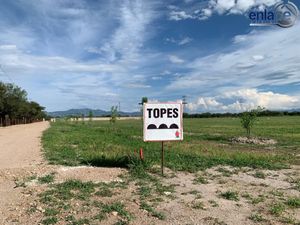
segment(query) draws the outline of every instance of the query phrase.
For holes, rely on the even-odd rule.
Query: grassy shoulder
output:
[[[240,167],[245,167],[273,169],[285,168],[294,157],[294,154],[299,152],[299,139],[300,127],[296,121],[300,117],[275,117],[273,118],[262,118],[255,129],[253,131],[255,135],[274,138],[278,139],[278,144],[269,149],[270,146],[256,146],[236,144],[230,143],[229,139],[234,136],[243,135],[243,131],[239,124],[239,120],[235,118],[193,119],[186,119],[184,124],[185,134],[183,142],[170,142],[166,143],[166,166],[174,170],[191,171],[196,171],[212,167],[218,165],[228,165]],[[53,164],[70,165],[68,166],[83,165],[103,166],[112,167],[129,167],[131,159],[137,150],[143,147],[146,164],[150,165],[159,164],[160,160],[160,143],[144,143],[142,140],[142,121],[138,120],[124,120],[111,125],[108,121],[82,122],[60,122],[52,123],[50,128],[44,134],[42,140],[46,158]]]

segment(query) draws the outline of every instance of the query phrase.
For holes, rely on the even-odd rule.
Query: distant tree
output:
[[[89,121],[92,121],[93,117],[93,112],[90,110],[88,115],[89,119]]]
[[[40,120],[47,117],[44,111],[44,107],[40,106],[38,103],[31,101],[30,103],[27,99],[27,95],[26,91],[15,85],[10,83],[6,83],[0,82],[0,117],[2,122],[7,126],[8,121],[15,120],[26,122],[32,122],[36,120]]]
[[[144,103],[147,103],[148,102],[148,98],[146,97],[142,97],[141,101],[140,105],[141,103],[141,110],[140,108],[141,112],[141,117],[143,120],[143,107]]]
[[[148,102],[148,98],[146,97],[142,97],[141,104],[142,102],[142,106],[143,104]]]
[[[247,136],[250,137],[251,133],[251,130],[255,124],[255,123],[258,119],[258,114],[262,112],[265,109],[259,106],[255,109],[248,111],[242,113],[240,117],[241,119],[241,124],[242,126],[246,131]]]
[[[114,124],[116,122],[118,114],[118,107],[116,106],[112,106],[111,109],[111,115],[110,122]]]

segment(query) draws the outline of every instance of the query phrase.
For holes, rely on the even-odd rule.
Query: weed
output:
[[[256,198],[252,198],[251,203],[255,205],[256,204],[261,203],[259,202],[264,202],[265,201],[265,197],[261,195],[262,196],[260,196]]]
[[[109,213],[114,212],[112,211],[118,212],[119,215],[124,218],[128,220],[129,221],[133,218],[131,214],[125,210],[125,208],[124,204],[123,204],[119,202],[114,202],[116,203],[108,204],[104,204],[102,207],[102,212],[105,213]]]
[[[227,191],[225,192],[220,194],[221,197],[228,200],[238,201],[239,199],[238,193],[234,191]]]
[[[220,205],[214,200],[209,200],[208,202],[210,203],[212,207],[217,207]]]
[[[51,174],[46,175],[42,177],[39,177],[38,179],[39,183],[44,184],[48,184],[54,182],[55,173],[51,173]]]
[[[300,198],[294,197],[293,198],[289,198],[286,202],[287,205],[292,208],[300,208]]]
[[[13,188],[21,188],[19,187],[25,188],[26,187],[26,183],[22,180],[17,180],[13,181],[15,182],[15,187]]]
[[[99,213],[93,217],[94,220],[103,221],[106,217],[106,215],[102,212]]]
[[[300,179],[294,179],[296,180],[292,180],[291,183],[292,185],[293,183],[293,187],[294,189],[299,191],[300,193]]]
[[[198,195],[199,193],[199,191],[195,190],[190,191],[181,193],[181,195],[185,195],[189,194],[194,195]]]
[[[166,217],[164,213],[156,211],[153,207],[145,202],[141,202],[140,208],[145,210],[151,214],[152,216],[157,218],[161,220],[164,220]]]
[[[46,216],[54,216],[58,214],[60,212],[58,210],[51,208],[46,208],[44,214]]]
[[[49,217],[45,219],[40,222],[44,225],[49,225],[56,224],[58,222],[58,218],[56,217]]]
[[[279,216],[285,209],[285,208],[284,204],[280,203],[276,203],[272,205],[270,209],[270,212],[274,215]]]
[[[288,217],[284,217],[280,218],[280,221],[283,223],[296,225],[300,224],[296,222],[295,218],[294,218],[290,216]]]
[[[95,195],[103,197],[111,197],[113,196],[113,192],[107,187],[102,187],[100,190],[95,193]]]
[[[128,221],[120,220],[118,221],[113,225],[128,225],[129,224]]]
[[[252,196],[247,192],[245,194],[244,192],[241,196],[244,198],[249,199],[247,200],[252,200]]]
[[[72,225],[83,225],[90,224],[90,223],[89,219],[83,218],[79,219],[74,221],[72,221]]]
[[[248,218],[255,222],[261,222],[265,221],[265,220],[262,215],[258,214],[253,214]]]
[[[155,185],[155,189],[156,193],[160,195],[164,195],[167,192],[174,193],[175,191],[175,185],[164,185],[159,182],[156,182]]]
[[[194,183],[204,184],[208,184],[208,182],[206,178],[202,176],[199,176],[194,179]]]
[[[194,209],[200,209],[204,210],[205,208],[204,203],[202,202],[192,202],[192,206],[190,206]]]
[[[28,210],[27,208],[27,211],[26,211],[29,215],[36,212],[37,211],[37,207],[35,206],[30,206]]]
[[[284,195],[284,193],[280,191],[276,190],[274,190],[269,193],[272,194],[274,196],[279,197],[283,197]]]
[[[138,190],[140,195],[142,199],[149,197],[151,194],[152,188],[151,190],[150,186],[140,186]]]
[[[222,175],[226,177],[230,177],[233,173],[229,170],[225,168],[223,168],[221,167],[216,170],[221,173],[222,173]]]
[[[261,171],[256,171],[253,176],[257,178],[264,179],[266,178],[266,175]]]

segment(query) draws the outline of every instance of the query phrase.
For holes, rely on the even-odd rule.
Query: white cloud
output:
[[[169,15],[169,19],[177,21],[181,20],[192,19],[204,20],[207,19],[213,15],[214,12],[220,15],[225,14],[243,14],[252,8],[255,7],[261,10],[266,6],[272,6],[281,1],[282,0],[209,0],[205,6],[201,5],[197,10],[175,8],[170,11]]]
[[[183,64],[184,68],[189,71],[185,75],[174,80],[168,85],[167,90],[182,90],[187,89],[195,91],[210,92],[213,90],[229,90],[233,87],[238,88],[254,88],[262,86],[283,86],[298,83],[300,83],[300,67],[299,63],[300,59],[299,51],[300,53],[300,38],[299,34],[300,25],[299,23],[288,29],[270,29],[266,31],[254,32],[239,38],[244,40],[238,43],[234,41],[231,47],[231,51],[227,49],[226,52],[220,52],[203,57],[197,57],[194,61]]]
[[[75,60],[69,58],[56,56],[57,57],[47,56],[37,56],[26,53],[19,49],[13,45],[2,45],[0,48],[0,64],[4,66],[10,73],[15,74],[21,71],[24,73],[29,73],[33,71],[54,72],[58,72],[65,73],[63,72],[81,73],[86,72],[95,73],[108,72],[119,71],[122,69],[117,65],[107,64],[96,62],[78,62]]]
[[[255,55],[251,57],[256,61],[259,61],[264,59],[265,57],[262,55]]]
[[[16,45],[0,45],[0,50],[9,50],[9,51],[13,50],[17,50],[17,49]]]
[[[126,84],[123,86],[130,88],[142,88],[140,89],[147,88],[152,88],[150,87],[152,86],[141,83],[128,83],[130,84]]]
[[[202,9],[202,12],[208,9],[212,11],[210,12],[215,12],[221,15],[222,14],[243,14],[250,10],[251,8],[256,7],[260,9],[263,9],[266,5],[267,7],[272,6],[281,1],[282,0],[210,0],[207,8]],[[212,15],[212,13],[208,16],[208,17]]]
[[[166,38],[166,41],[172,43],[176,44],[180,46],[185,45],[191,42],[193,39],[189,37],[185,37],[181,39],[170,38]]]
[[[169,61],[175,64],[179,64],[184,63],[184,60],[175,55],[169,55]]]
[[[192,40],[192,38],[186,37],[184,38],[181,40],[180,40],[178,44],[180,45],[184,45],[190,43]]]
[[[155,80],[161,80],[163,78],[160,76],[154,76],[150,79]]]
[[[178,21],[188,19],[194,19],[194,16],[189,14],[184,11],[171,11],[169,15],[169,20],[173,20]]]
[[[255,89],[242,89],[235,91],[229,91],[217,96],[211,97],[200,97],[193,103],[188,103],[187,108],[193,112],[198,111],[229,112],[238,112],[250,110],[256,108],[260,106],[270,110],[285,110],[293,108],[299,107],[300,101],[300,96],[292,96],[271,92],[260,92]]]
[[[164,70],[161,74],[161,75],[166,76],[166,75],[170,75],[172,73],[168,70]]]

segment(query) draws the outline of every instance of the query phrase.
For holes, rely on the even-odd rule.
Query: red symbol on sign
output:
[[[176,131],[175,134],[176,138],[179,138],[179,134],[180,135],[179,131]]]

